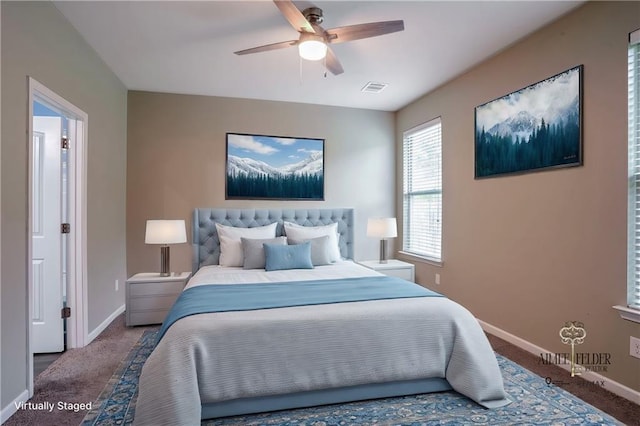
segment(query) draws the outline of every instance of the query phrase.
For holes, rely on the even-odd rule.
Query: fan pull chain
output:
[[[326,54],[323,59],[324,73],[324,78],[327,78],[327,73],[326,58]]]
[[[303,61],[301,57],[299,57],[299,73],[300,85],[304,84],[303,83],[303,65],[302,61]]]

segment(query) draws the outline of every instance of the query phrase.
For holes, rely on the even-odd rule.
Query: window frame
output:
[[[635,322],[640,322],[640,234],[640,185],[640,29],[629,34],[628,59],[628,167],[628,203],[627,222],[628,226],[627,247],[627,306],[614,306],[623,318]]]
[[[401,254],[412,257],[416,260],[441,266],[443,261],[442,250],[442,224],[443,196],[442,173],[442,122],[441,117],[437,117],[403,132],[402,145],[403,186],[402,191],[402,204],[403,234]],[[437,169],[435,173],[427,173],[427,179],[435,179],[440,182],[435,188],[414,190],[407,187],[410,172],[407,161],[408,140],[437,127],[437,153],[433,154],[437,156]],[[439,195],[439,203],[437,203],[437,229],[435,234],[427,232],[426,241],[432,241],[437,240],[438,252],[427,250],[421,251],[410,245],[411,220],[409,216],[408,207],[409,199],[421,195]],[[421,141],[426,145],[434,142],[426,137]],[[429,154],[429,147],[425,148]]]

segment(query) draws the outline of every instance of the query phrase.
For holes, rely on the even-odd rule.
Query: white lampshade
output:
[[[298,45],[299,55],[304,59],[314,61],[323,59],[326,55],[327,50],[327,46],[323,38],[320,36],[313,34],[304,33],[301,37],[301,41]]]
[[[170,244],[184,243],[187,242],[185,222],[184,220],[147,220],[146,225],[145,244],[161,244],[165,245]]]
[[[397,227],[396,218],[369,218],[367,226],[367,236],[372,237],[383,238],[393,238],[397,237]]]

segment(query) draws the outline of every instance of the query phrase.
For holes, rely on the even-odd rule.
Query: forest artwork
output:
[[[324,200],[324,184],[323,165],[324,139],[299,138],[227,133],[226,192],[226,199],[279,199],[302,200]]]
[[[580,65],[542,81],[475,108],[475,177],[479,178],[559,167],[577,166],[582,164],[581,119],[582,69]]]

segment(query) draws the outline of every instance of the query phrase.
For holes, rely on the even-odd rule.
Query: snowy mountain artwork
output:
[[[582,162],[581,124],[582,120],[582,64],[566,71],[475,108],[475,177],[479,178],[559,167],[580,166]]]
[[[226,199],[278,199],[301,200],[324,200],[324,177],[323,173],[324,147],[324,139],[281,137],[232,133],[227,133],[226,192]]]

